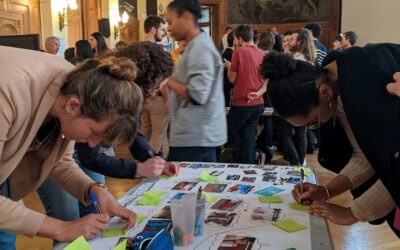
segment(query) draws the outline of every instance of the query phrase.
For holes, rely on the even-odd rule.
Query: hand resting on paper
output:
[[[330,221],[336,224],[343,225],[351,225],[358,222],[358,220],[354,215],[350,207],[344,207],[334,204],[328,202],[320,201],[314,201],[310,207],[308,212],[312,215],[328,219]]]

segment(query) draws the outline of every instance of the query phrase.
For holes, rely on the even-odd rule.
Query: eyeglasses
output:
[[[311,85],[315,86],[316,82],[317,81],[314,80],[305,82],[299,84],[299,86],[305,87],[306,86]]]

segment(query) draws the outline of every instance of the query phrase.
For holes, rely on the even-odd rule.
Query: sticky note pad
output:
[[[310,168],[304,167],[303,166],[304,175],[307,177],[314,175],[313,174],[312,170]],[[300,168],[301,169],[300,167],[295,167],[294,166],[293,171],[299,172],[300,173],[301,172]]]
[[[161,190],[153,189],[148,191],[147,191],[143,193],[144,196],[159,197],[165,194],[166,192]]]
[[[89,244],[82,235],[72,242],[66,247],[65,246],[64,250],[92,250],[92,249]]]
[[[160,198],[162,197],[154,197],[145,195],[139,199],[137,203],[139,205],[146,205],[148,206],[159,205],[162,199]]]
[[[123,227],[119,227],[117,228],[113,228],[107,229],[101,232],[101,237],[112,237],[125,235],[126,230],[127,229]]]
[[[147,216],[146,215],[142,215],[138,214],[136,217],[136,222],[137,224],[142,222],[147,219]]]
[[[127,239],[124,240],[117,245],[113,250],[125,250],[126,248],[127,243]]]
[[[294,210],[305,211],[309,209],[309,205],[302,205],[296,202],[293,202],[289,203],[289,205],[290,209]]]
[[[158,177],[161,179],[168,179],[172,177],[164,174],[163,174]]]
[[[207,202],[212,203],[217,201],[218,199],[218,197],[214,195],[210,194],[206,192],[203,192],[204,196],[205,194],[206,200]]]
[[[299,223],[292,219],[285,219],[287,220],[282,220],[277,222],[271,223],[275,226],[289,233],[298,231],[302,230],[306,228],[307,227]]]
[[[260,202],[263,203],[282,203],[283,201],[281,197],[279,196],[260,196],[258,197]]]
[[[199,177],[200,180],[204,182],[216,182],[218,179],[218,177],[214,176],[212,176],[205,171],[202,171]]]
[[[257,191],[254,193],[264,196],[271,196],[277,193],[284,191],[285,190],[280,188],[274,187],[267,187],[269,188],[265,188]]]

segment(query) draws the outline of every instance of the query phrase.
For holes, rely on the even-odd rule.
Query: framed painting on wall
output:
[[[293,23],[315,21],[329,21],[332,13],[332,0],[228,0],[228,12],[227,12],[229,24],[241,24],[245,23],[250,24],[281,23]]]

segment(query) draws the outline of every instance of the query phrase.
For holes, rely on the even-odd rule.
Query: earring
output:
[[[330,97],[328,97],[329,104],[329,108],[333,107],[332,106],[332,98]]]

